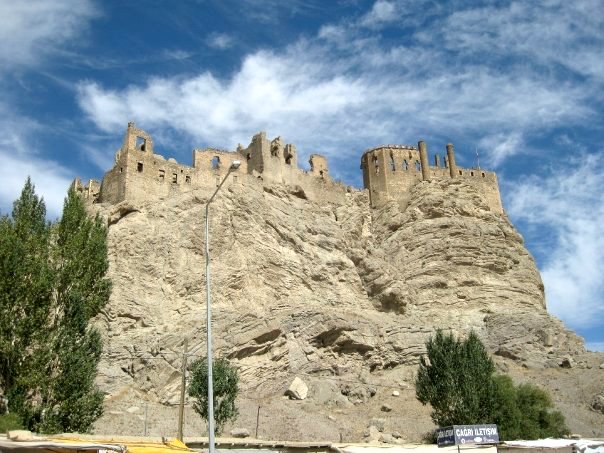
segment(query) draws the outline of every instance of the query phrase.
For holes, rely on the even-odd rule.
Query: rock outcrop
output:
[[[405,439],[417,440],[432,427],[428,410],[414,400],[413,378],[426,340],[439,328],[462,335],[474,329],[493,353],[499,367],[521,381],[532,381],[554,391],[561,378],[567,386],[601,372],[598,368],[565,370],[559,366],[564,357],[574,357],[575,363],[603,362],[595,356],[585,357],[582,340],[547,313],[540,275],[520,236],[505,216],[491,211],[473,187],[459,179],[418,182],[404,203],[392,201],[375,210],[369,207],[367,191],[350,190],[342,204],[316,203],[283,186],[235,185],[225,187],[210,207],[214,354],[231,359],[241,376],[240,417],[236,425],[254,431],[258,419],[260,437],[299,440],[324,439],[361,441],[370,419],[380,416],[388,432],[400,432]],[[107,395],[107,413],[97,422],[96,432],[142,433],[142,421],[127,416],[126,406],[149,406],[148,427],[150,434],[171,435],[176,432],[176,407],[179,394],[183,341],[188,338],[190,355],[195,359],[205,353],[204,211],[207,193],[196,190],[157,202],[96,207],[109,222],[110,274],[114,287],[111,301],[97,321],[103,332],[105,346],[98,382]],[[573,432],[603,436],[604,416],[588,408],[591,401],[563,402]],[[297,375],[309,386],[305,400],[288,400],[283,395]],[[185,435],[202,435],[205,427],[188,406]],[[562,392],[553,395],[556,401],[565,401]]]

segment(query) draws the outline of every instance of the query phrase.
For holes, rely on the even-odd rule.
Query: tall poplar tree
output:
[[[39,389],[44,378],[40,368],[41,357],[39,353],[46,341],[48,321],[51,312],[52,298],[52,271],[49,258],[51,225],[46,221],[46,208],[43,200],[36,195],[34,186],[28,178],[19,198],[14,202],[11,216],[1,216],[0,221],[0,387],[9,399],[11,409],[18,407],[22,408],[27,395],[33,401],[39,397]]]
[[[0,233],[7,233],[7,239],[0,242],[0,278],[8,275],[9,281],[0,285],[0,301],[17,317],[28,318],[27,313],[36,313],[34,317],[10,335],[2,335],[0,346],[0,383],[9,399],[9,407],[20,415],[24,423],[29,429],[46,432],[87,432],[102,412],[102,395],[94,383],[102,346],[99,333],[90,323],[108,301],[111,286],[105,275],[108,269],[107,250],[107,232],[99,216],[93,219],[88,216],[83,202],[74,189],[70,189],[66,198],[61,219],[52,225],[46,223],[43,202],[36,197],[29,178],[20,199],[16,201],[12,216],[0,219]],[[0,321],[1,328],[11,323],[3,310]],[[20,258],[24,262],[13,267]],[[21,243],[32,244],[25,248]]]

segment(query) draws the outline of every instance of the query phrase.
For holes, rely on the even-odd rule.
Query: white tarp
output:
[[[0,451],[9,450],[19,450],[30,451],[51,450],[58,451],[65,450],[93,450],[98,451],[102,450],[121,453],[126,452],[126,447],[118,445],[113,445],[87,442],[73,443],[57,442],[48,440],[36,441],[14,441],[0,438]]]
[[[375,445],[367,444],[363,445],[357,444],[336,444],[335,447],[344,453],[457,453],[458,446],[439,447],[435,444],[426,445],[426,444],[387,445]],[[476,445],[468,446],[460,446],[458,450],[469,453],[497,453],[497,446],[480,446]]]
[[[604,441],[585,439],[554,439],[550,438],[548,439],[543,439],[527,441],[506,441],[502,444],[513,447],[526,448],[557,448],[572,447],[581,452],[590,453],[604,453]]]

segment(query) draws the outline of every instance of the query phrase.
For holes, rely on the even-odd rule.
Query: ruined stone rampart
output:
[[[420,141],[417,147],[409,145],[381,145],[365,151],[361,159],[361,168],[363,172],[364,187],[369,190],[370,202],[373,207],[379,206],[388,200],[395,199],[405,200],[412,186],[421,181],[438,180],[448,178],[460,178],[476,188],[492,211],[499,213],[503,212],[498,183],[496,174],[479,168],[467,169],[457,167],[453,145],[447,144],[446,153],[443,157],[436,155],[434,159],[434,165],[429,164],[426,142]]]
[[[275,184],[284,185],[297,195],[314,201],[341,204],[350,188],[340,183],[334,182],[330,176],[326,158],[319,154],[312,154],[309,161],[310,171],[299,169],[297,150],[293,144],[286,144],[280,136],[270,141],[264,131],[254,135],[248,147],[238,146],[236,151],[207,148],[193,150],[193,166],[188,166],[154,153],[153,141],[149,134],[129,122],[122,146],[116,153],[114,166],[104,176],[102,183],[92,180],[83,185],[78,178],[74,182],[75,186],[88,201],[114,204],[126,200],[134,202],[168,198],[176,194],[199,189],[212,190],[224,177],[234,161],[240,161],[239,171],[231,173],[231,183],[259,184],[266,187]],[[476,188],[493,212],[503,213],[496,173],[478,169],[465,169],[456,166],[453,145],[449,144],[443,157],[435,156],[434,165],[429,164],[426,143],[420,140],[417,147],[409,145],[382,145],[366,150],[361,159],[364,187],[369,191],[371,206],[377,207],[389,200],[405,200],[413,186],[419,182],[449,178],[461,178]]]
[[[83,185],[77,178],[73,184],[88,201],[114,204],[122,201],[141,202],[156,199],[164,199],[176,194],[199,189],[213,190],[224,177],[235,160],[240,162],[239,170],[230,174],[231,183],[239,183],[267,185],[280,184],[290,187],[297,196],[323,202],[341,203],[347,189],[345,185],[335,182],[329,177],[326,158],[315,153],[310,158],[311,171],[304,171],[298,168],[297,153],[294,145],[284,143],[279,136],[270,142],[264,132],[256,134],[246,149],[239,145],[237,152],[213,148],[193,149],[193,166],[183,165],[172,159],[154,153],[152,137],[144,131],[135,127],[134,123],[129,123],[122,146],[116,153],[114,165],[104,176],[101,183],[92,180]]]

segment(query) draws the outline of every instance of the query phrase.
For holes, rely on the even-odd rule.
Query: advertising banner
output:
[[[487,425],[455,425],[448,427],[437,429],[437,442],[438,446],[460,445],[471,444],[494,444],[499,443],[499,438],[496,424],[489,424]]]

